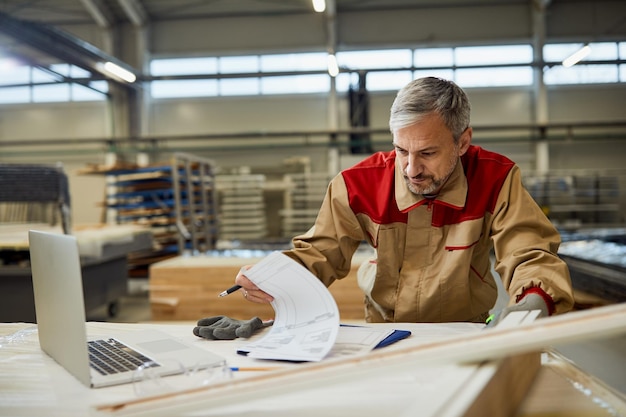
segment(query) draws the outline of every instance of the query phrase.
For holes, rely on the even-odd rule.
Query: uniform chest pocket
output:
[[[445,238],[444,250],[449,251],[461,251],[471,249],[479,243],[483,233],[483,220],[473,220],[449,226],[446,231]]]
[[[405,228],[390,227],[379,227],[376,232],[376,242],[378,263],[388,265],[388,268],[397,272],[400,268],[404,252],[405,240],[406,232]]]

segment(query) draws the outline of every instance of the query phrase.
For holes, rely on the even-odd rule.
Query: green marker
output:
[[[489,324],[495,317],[495,314],[492,314],[486,319],[485,324]]]

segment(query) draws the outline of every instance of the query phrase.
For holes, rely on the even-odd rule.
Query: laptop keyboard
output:
[[[144,365],[151,367],[161,366],[151,359],[134,350],[126,345],[114,339],[106,340],[94,340],[88,342],[90,366],[102,375],[117,374],[115,373],[133,371]]]

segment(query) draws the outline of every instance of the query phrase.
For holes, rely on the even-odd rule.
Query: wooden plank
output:
[[[464,417],[507,417],[515,415],[518,408],[526,396],[541,366],[541,358],[539,353],[530,353],[510,357],[502,359],[489,379],[467,408],[463,414]]]
[[[238,258],[178,257],[150,266],[149,285],[152,320],[197,320],[204,317],[220,315],[227,315],[234,318],[247,319],[256,316],[263,318],[271,318],[274,314],[272,307],[268,304],[258,304],[247,301],[239,294],[232,294],[228,297],[218,298],[219,293],[233,285],[234,279],[241,267],[256,260]]]
[[[417,370],[421,366],[431,366],[455,363],[477,363],[487,360],[496,360],[525,353],[537,352],[552,345],[593,338],[609,337],[626,332],[626,305],[612,305],[538,320],[532,323],[506,328],[494,328],[470,335],[454,336],[424,344],[391,350],[380,349],[366,356],[332,359],[242,379],[237,379],[181,392],[165,394],[151,398],[144,398],[109,404],[97,407],[97,411],[128,415],[155,415],[157,409],[163,415],[179,413],[183,410],[197,410],[220,405],[281,394],[288,390],[300,390],[313,389],[321,384],[346,383],[379,372],[389,372],[410,367]]]
[[[273,317],[274,312],[270,305],[252,303],[246,300],[239,293],[222,298],[216,297],[219,293],[233,285],[236,276],[242,266],[258,262],[261,258],[249,258],[189,257],[181,256],[151,265],[149,277],[150,299],[152,319],[160,321],[167,320],[196,320],[200,318],[218,315],[227,315],[235,318],[246,319],[257,315],[262,318]],[[364,295],[357,285],[356,274],[359,264],[357,259],[347,277],[332,284],[329,290],[337,302],[342,320],[363,320],[365,316],[364,311]]]

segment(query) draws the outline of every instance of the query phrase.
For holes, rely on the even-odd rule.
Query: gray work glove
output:
[[[262,328],[273,325],[273,320],[263,322],[259,317],[255,317],[249,320],[239,320],[223,316],[216,316],[201,319],[197,322],[197,326],[193,329],[193,333],[197,336],[208,339],[215,340],[232,340],[239,337],[248,338],[258,330]]]
[[[530,293],[517,303],[511,306],[505,308],[496,313],[495,314],[492,319],[487,321],[487,327],[493,327],[503,320],[510,312],[517,311],[523,311],[540,310],[538,317],[547,317],[549,314],[548,306],[542,297],[537,294]]]

